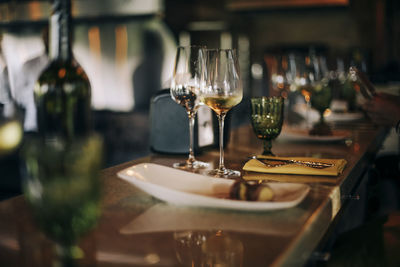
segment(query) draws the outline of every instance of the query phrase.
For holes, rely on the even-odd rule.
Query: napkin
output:
[[[288,163],[284,165],[280,166],[269,167],[265,165],[261,162],[256,159],[251,159],[244,165],[243,170],[248,171],[260,172],[264,173],[287,174],[310,175],[316,175],[337,176],[342,173],[347,163],[347,161],[343,159],[324,159],[304,157],[270,157],[275,159],[290,160],[306,161],[326,163],[331,163],[335,165],[323,169],[319,169],[301,165],[292,163]],[[256,157],[269,159],[269,157],[265,156],[258,156]]]

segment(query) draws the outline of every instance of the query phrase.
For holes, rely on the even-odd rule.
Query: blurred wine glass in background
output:
[[[297,85],[299,81],[298,65],[299,63],[299,52],[294,49],[288,49],[290,50],[267,53],[264,57],[268,75],[268,81],[269,87],[268,96],[279,96],[285,99],[284,104],[285,105],[284,112],[284,116],[286,124],[298,124],[299,122],[297,118],[293,113],[294,107],[298,101],[299,95],[297,89]]]
[[[276,53],[266,54],[264,58],[269,76],[270,88],[271,86],[270,95],[280,96],[286,99],[289,97],[289,93],[296,90],[295,83],[296,78],[297,74],[296,63],[296,52],[280,52]]]
[[[348,71],[349,67],[349,63],[345,59],[344,55],[334,55],[328,64],[329,68],[329,83],[331,87],[332,93],[332,99],[331,108],[332,112],[341,113],[356,112],[356,92],[354,89],[353,83],[351,79],[351,75]]]
[[[277,94],[284,97],[287,96],[287,92],[289,88],[289,83],[286,76],[288,69],[288,61],[286,55],[278,54],[273,55],[266,55],[265,58],[270,79],[270,84],[273,91]]]
[[[298,89],[303,95],[308,108],[310,107],[316,110],[319,115],[319,120],[313,124],[309,132],[312,135],[331,135],[332,133],[329,125],[325,122],[324,115],[329,108],[332,100],[332,91],[329,82],[328,69],[326,59],[326,57],[322,55],[317,55],[315,51],[311,49],[309,53],[305,54],[302,62],[299,67],[299,78]],[[309,110],[307,110],[307,124],[309,125],[310,121]]]

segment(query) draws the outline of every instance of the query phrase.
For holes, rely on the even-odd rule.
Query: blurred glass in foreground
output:
[[[310,135],[333,135],[329,125],[325,121],[324,116],[324,112],[330,107],[332,99],[332,90],[329,83],[329,80],[325,57],[322,55],[317,55],[315,51],[311,49],[309,53],[305,55],[300,72],[301,73],[300,77],[299,89],[304,97],[307,105],[319,112],[319,121],[313,124],[313,125],[309,132]]]
[[[33,138],[27,139],[22,149],[22,154],[26,162],[26,168],[23,183],[24,193],[38,227],[45,233],[47,237],[56,242],[57,254],[64,265],[73,265],[76,259],[83,257],[83,251],[76,246],[80,237],[88,232],[95,226],[100,214],[101,183],[98,173],[102,164],[102,140],[98,135],[92,134],[85,137],[67,141],[60,138],[53,139]]]

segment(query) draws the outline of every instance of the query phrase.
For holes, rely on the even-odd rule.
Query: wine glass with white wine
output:
[[[176,168],[191,170],[189,169],[195,169],[206,168],[210,164],[196,160],[194,154],[194,126],[196,114],[200,104],[198,97],[200,86],[200,79],[202,68],[204,65],[204,48],[200,46],[179,46],[177,50],[173,75],[170,91],[172,99],[177,103],[184,107],[187,113],[189,120],[189,133],[190,137],[189,154],[188,159],[184,162],[176,163],[172,166]]]
[[[230,178],[236,178],[240,176],[240,172],[235,170],[227,169],[224,165],[224,153],[223,140],[224,120],[229,110],[241,102],[243,93],[242,83],[239,68],[238,59],[235,50],[229,49],[212,49],[206,50],[205,65],[202,75],[200,99],[203,103],[210,107],[217,115],[219,123],[219,146],[220,150],[219,167],[207,173],[213,177]]]

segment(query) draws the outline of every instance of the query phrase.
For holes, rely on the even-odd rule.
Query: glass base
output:
[[[267,156],[275,157],[276,155],[271,152],[273,151],[268,151],[264,150],[262,154],[260,155]]]
[[[186,161],[184,162],[178,163],[174,163],[173,166],[175,168],[187,170],[197,169],[201,169],[209,167],[209,163],[204,162],[195,160],[197,161],[191,162]]]
[[[220,169],[215,169],[210,171],[206,173],[207,175],[212,176],[218,178],[222,178],[235,179],[240,177],[241,175],[240,171],[233,170],[224,168]]]
[[[78,261],[84,258],[84,251],[79,247],[75,245],[71,245],[71,246],[66,245],[56,244],[55,249],[56,257],[53,262],[52,266],[64,266],[77,267],[79,266]]]

